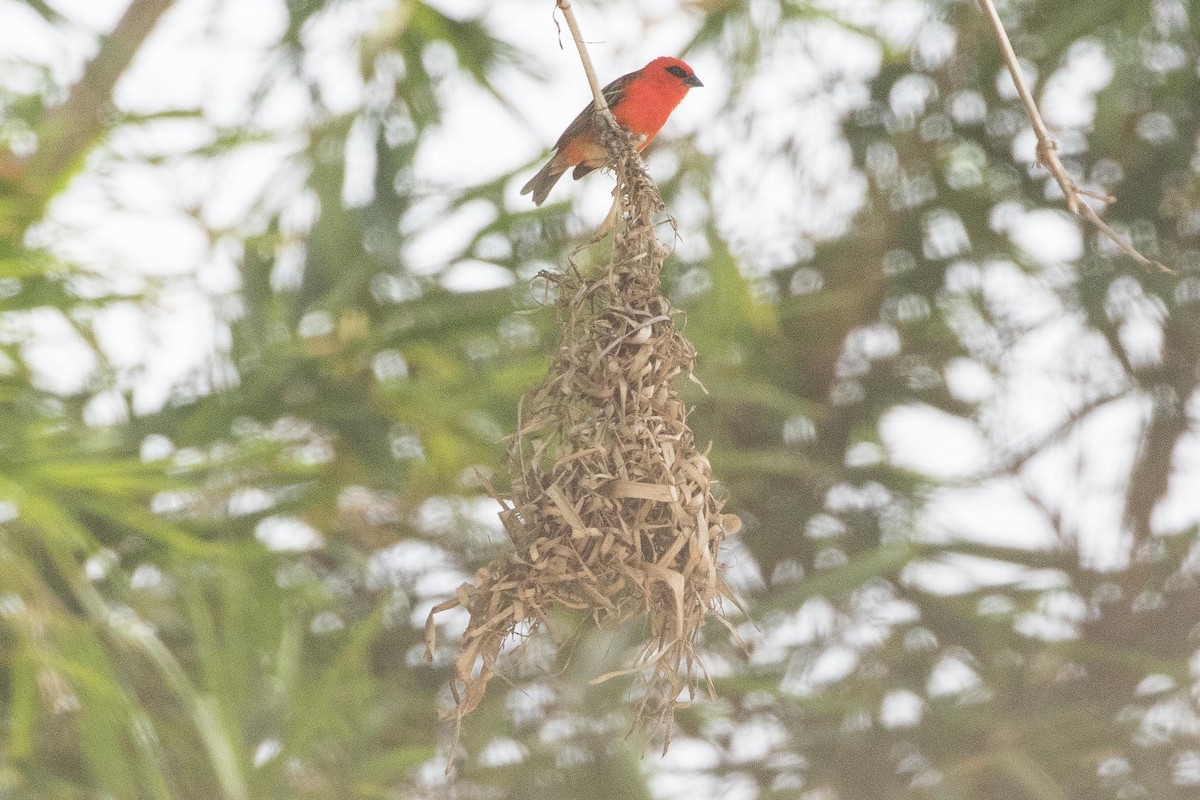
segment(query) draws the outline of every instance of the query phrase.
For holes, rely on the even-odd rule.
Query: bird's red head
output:
[[[698,79],[690,66],[680,59],[663,55],[653,60],[642,69],[642,76],[664,87],[670,87],[684,94],[691,88],[703,86],[702,82]]]

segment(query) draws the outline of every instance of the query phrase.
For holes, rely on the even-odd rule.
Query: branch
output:
[[[65,102],[48,113],[39,127],[39,149],[14,177],[24,178],[26,191],[44,201],[46,193],[61,180],[62,173],[91,148],[105,127],[107,111],[115,84],[124,73],[161,16],[172,6],[172,0],[133,0],[113,31],[102,39],[97,54],[88,65],[83,76],[72,88]],[[9,161],[4,156],[9,154],[0,154],[0,162]]]
[[[620,127],[613,116],[605,98],[590,58],[585,41],[573,12],[570,0],[556,0],[556,7],[562,11],[577,47],[578,52],[592,92],[596,113],[604,123],[601,127],[601,139],[614,161],[617,156],[617,137],[612,135],[620,131]],[[620,205],[619,181],[618,186],[614,187],[613,202],[603,222],[587,243],[581,245],[577,250],[595,243],[602,239],[615,224]],[[627,138],[622,137],[627,148],[629,143]],[[607,135],[603,130],[607,125]]]
[[[597,77],[587,49],[586,44],[574,15],[570,0],[556,0],[556,6],[563,14],[578,50],[581,61],[592,91],[595,107],[601,114],[606,115],[611,119],[611,112],[604,97],[603,91]]]
[[[1057,144],[1050,134],[1026,82],[1009,38],[992,0],[976,0],[988,18],[1037,139],[1037,161],[1051,173],[1065,195],[1068,208],[1072,215],[1086,220],[1113,242],[1127,255],[1145,268],[1175,274],[1173,270],[1158,262],[1148,259],[1122,238],[1088,205],[1080,197],[1087,196],[1112,203],[1113,198],[1099,195],[1082,189],[1070,178],[1057,153]]]

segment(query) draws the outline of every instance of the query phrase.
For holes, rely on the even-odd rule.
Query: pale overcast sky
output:
[[[56,203],[31,239],[133,291],[155,283],[154,303],[116,305],[98,319],[99,339],[134,389],[135,411],[156,409],[174,386],[214,363],[228,338],[220,321],[239,282],[237,235],[264,225],[263,209],[285,208],[288,222],[302,232],[313,214],[288,157],[304,145],[302,126],[313,110],[309,95],[295,82],[277,81],[251,121],[251,99],[272,67],[268,55],[286,23],[280,0],[181,0],[163,20],[116,93],[121,111],[140,114],[198,108],[202,116],[118,132]],[[1122,491],[1151,399],[1129,398],[1112,404],[1023,470],[1022,479],[967,480],[1061,423],[1085,399],[1111,389],[1120,372],[1054,291],[1071,274],[1061,264],[1082,252],[1078,230],[1061,212],[1013,210],[995,217],[1045,268],[1032,276],[1008,264],[959,265],[950,282],[982,289],[999,314],[1024,321],[1032,332],[1004,355],[1001,386],[970,360],[955,366],[946,379],[962,397],[989,399],[978,426],[919,407],[900,409],[883,422],[886,453],[860,451],[851,456],[863,460],[884,457],[939,477],[964,479],[967,485],[935,495],[920,526],[930,535],[966,535],[1032,547],[1050,542],[1051,528],[1028,494],[1059,510],[1095,565],[1118,566]],[[857,105],[879,61],[876,45],[831,23],[781,26],[737,108],[725,110],[730,74],[713,53],[690,60],[706,88],[690,93],[649,155],[652,173],[675,168],[669,138],[693,134],[704,152],[720,152],[715,188],[723,227],[752,276],[803,257],[814,240],[849,226],[865,191],[836,132],[837,118]],[[571,43],[563,50],[546,0],[437,0],[451,15],[484,12],[496,32],[519,49],[546,79],[536,82],[514,71],[495,77],[519,112],[514,115],[465,81],[449,82],[444,130],[424,144],[414,167],[415,180],[431,187],[479,182],[540,157],[589,96]],[[698,20],[673,0],[576,2],[602,81],[636,68],[654,56],[677,52],[694,31]],[[124,0],[60,0],[54,3],[78,28],[54,31],[19,3],[0,0],[0,61],[42,64],[63,84],[70,84],[94,50],[95,32],[109,30],[125,6]],[[306,33],[314,49],[305,66],[328,113],[348,113],[371,101],[358,75],[355,41],[392,5],[381,0],[343,2]],[[860,24],[878,24],[895,46],[916,45],[926,60],[942,59],[953,45],[953,32],[930,18],[917,0],[845,0],[831,3]],[[490,220],[484,208],[445,217],[435,191],[415,212],[407,254],[417,267],[440,272],[453,245]],[[31,347],[46,386],[63,392],[78,391],[94,364],[66,324],[49,313],[28,319],[40,340]],[[1112,77],[1104,54],[1083,48],[1047,90],[1055,94],[1053,125],[1083,128],[1091,121],[1093,94]],[[1149,364],[1158,359],[1160,308],[1131,282],[1111,301],[1125,341]],[[1200,441],[1193,433],[1180,446],[1177,481],[1155,518],[1165,529],[1200,523],[1200,501],[1185,485],[1200,482]],[[611,186],[602,175],[556,186],[554,198],[578,197],[577,211],[585,220],[602,218]],[[221,130],[250,125],[272,136],[213,161],[187,155]],[[467,291],[513,280],[487,263],[456,264],[443,278],[452,289]],[[896,345],[893,331],[881,324],[853,336],[847,352],[877,358]],[[352,148],[346,199],[361,200],[370,155]],[[793,138],[801,169],[761,158],[764,150]],[[99,397],[88,414],[99,425],[127,413],[114,397]],[[928,576],[947,591],[967,585],[965,568]],[[689,235],[689,209],[675,209],[683,225],[683,256],[703,238]],[[1013,159],[1028,165],[1034,153],[1032,136],[1017,139]],[[1,80],[17,88],[29,84],[29,74],[7,68]],[[920,111],[921,88],[892,100]],[[529,202],[516,194],[523,178],[509,186],[510,204]],[[147,154],[170,156],[155,167],[143,162]],[[957,234],[949,224],[945,238],[951,248]]]

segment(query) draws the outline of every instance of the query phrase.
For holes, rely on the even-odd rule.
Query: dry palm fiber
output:
[[[695,651],[695,637],[709,615],[720,617],[720,598],[732,599],[717,556],[722,539],[741,528],[737,516],[721,513],[722,501],[714,497],[707,454],[697,449],[675,381],[691,376],[696,351],[674,326],[674,312],[658,286],[666,250],[657,240],[653,220],[665,206],[625,135],[610,129],[607,144],[616,157],[618,217],[611,262],[603,276],[585,280],[576,273],[548,276],[557,286],[557,311],[563,338],[547,378],[523,399],[517,432],[511,437],[507,465],[513,475],[511,497],[501,499],[501,517],[515,550],[478,571],[472,584],[462,584],[456,597],[435,608],[427,624],[427,641],[432,652],[434,614],[461,605],[469,611],[469,622],[456,663],[455,707],[442,713],[459,721],[481,702],[505,641],[518,629],[535,628],[560,604],[591,616],[599,627],[611,628],[638,616],[648,619],[649,635],[636,664],[624,672],[638,673],[646,684],[638,718],[667,725],[682,696],[693,697],[703,668]]]

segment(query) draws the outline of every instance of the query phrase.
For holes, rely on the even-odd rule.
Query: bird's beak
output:
[[[690,74],[686,77],[685,77],[683,82],[690,87],[702,87],[705,85],[694,74]]]

